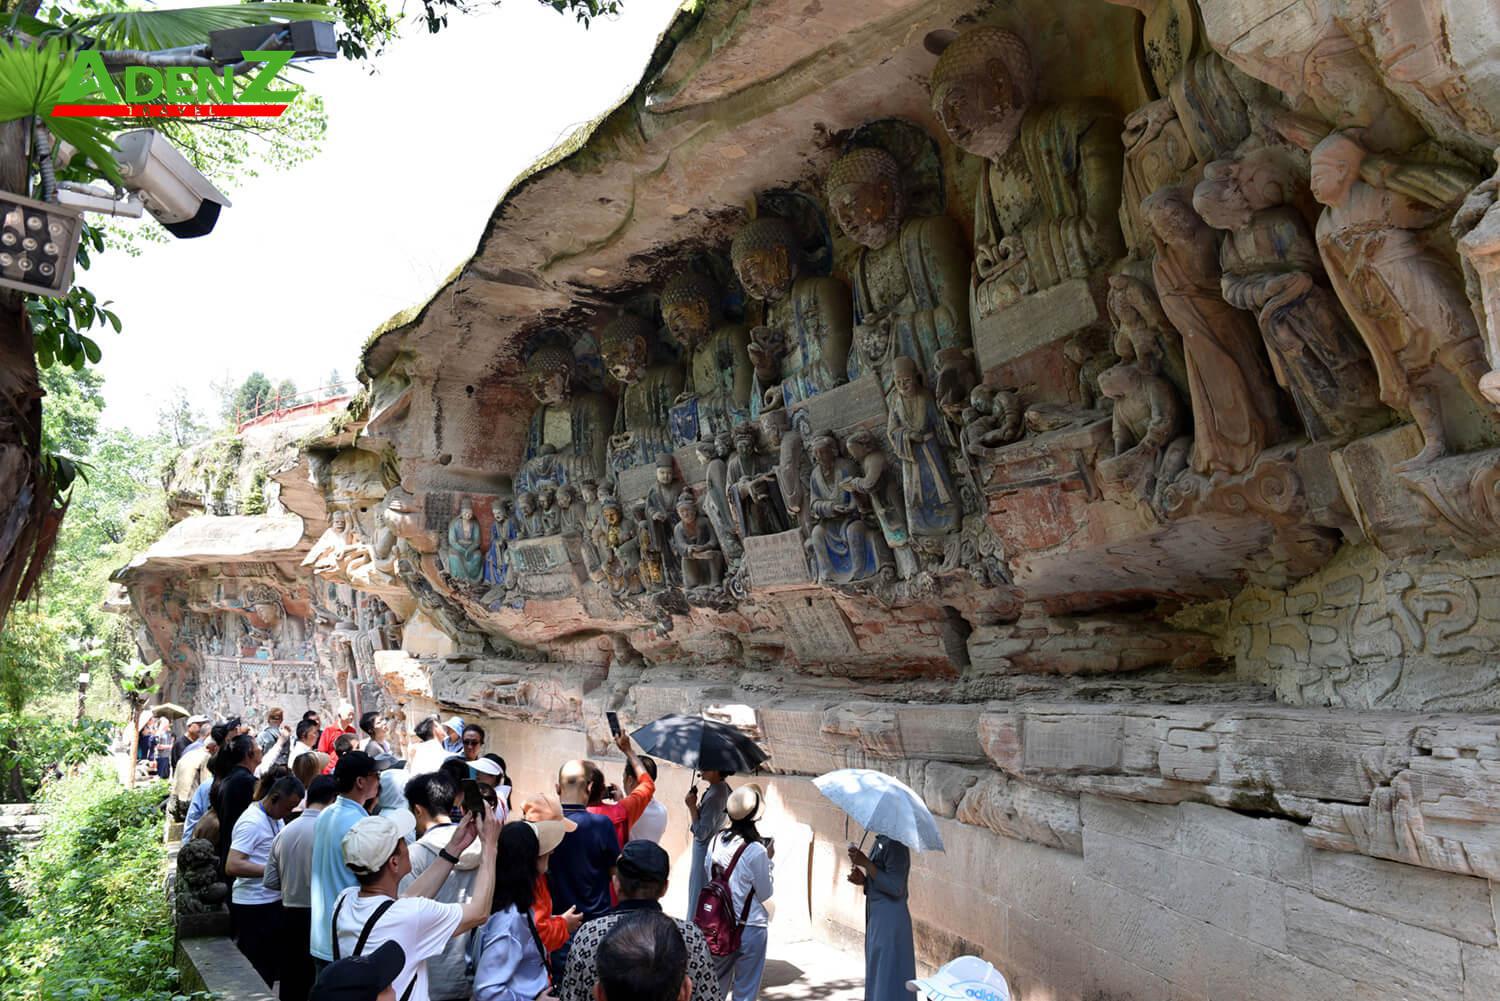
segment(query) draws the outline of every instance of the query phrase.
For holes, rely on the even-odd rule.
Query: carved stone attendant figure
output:
[[[833,277],[798,277],[800,253],[796,236],[787,221],[774,217],[762,217],[751,221],[736,234],[730,249],[735,272],[749,296],[767,303],[767,325],[780,328],[786,338],[787,352],[781,363],[782,400],[790,405],[845,382],[852,323],[849,288]],[[770,386],[756,385],[763,404]]]
[[[1104,395],[1114,401],[1112,428],[1114,456],[1099,460],[1097,467],[1101,480],[1122,490],[1144,502],[1152,502],[1160,488],[1186,468],[1191,440],[1182,434],[1186,422],[1176,390],[1166,378],[1156,373],[1151,365],[1138,361],[1126,361],[1101,373],[1099,384]]]
[[[666,566],[671,537],[670,525],[666,530],[667,548],[661,545],[661,535],[644,499],[632,503],[630,514],[636,536],[639,559],[638,566],[641,583],[647,591],[660,591],[670,583]]]
[[[721,549],[727,560],[739,559],[743,551],[735,532],[728,496],[728,483],[727,462],[733,450],[733,435],[728,431],[717,434],[713,440],[698,443],[697,452],[704,465],[705,484],[702,497],[702,512],[712,526]]]
[[[782,504],[792,524],[805,524],[806,491],[803,467],[803,440],[800,433],[790,428],[787,412],[782,408],[763,413],[759,419],[761,444],[775,461],[775,478]]]
[[[515,519],[519,530],[518,534],[521,539],[538,538],[548,534],[542,515],[538,508],[536,495],[529,491],[523,491],[517,495]]]
[[[829,170],[826,188],[830,211],[846,235],[862,247],[853,268],[857,322],[848,369],[851,380],[866,371],[876,371],[888,390],[894,358],[903,354],[918,359],[929,382],[936,383],[939,351],[971,347],[968,300],[969,254],[961,229],[950,217],[938,216],[905,220],[905,201],[897,160],[882,148],[858,148],[842,156]]]
[[[504,587],[509,581],[509,545],[516,537],[516,527],[514,522],[511,499],[499,496],[492,503],[491,510],[493,518],[490,536],[490,542],[485,558],[482,579],[487,583]]]
[[[891,556],[880,533],[868,531],[848,482],[858,476],[853,462],[839,455],[839,443],[833,435],[824,433],[812,438],[811,449],[814,463],[809,486],[809,505],[812,527],[806,545],[817,571],[817,582],[844,584],[868,578],[893,565]]]
[[[906,580],[918,571],[917,561],[911,550],[901,485],[890,472],[886,457],[874,433],[864,429],[851,433],[845,444],[854,468],[842,485],[849,491],[862,514],[873,515],[888,546],[894,555],[898,575]]]
[[[684,486],[677,477],[673,457],[669,454],[661,454],[656,457],[655,482],[646,495],[645,504],[653,551],[664,554],[671,551],[673,528],[676,516],[676,503]],[[675,568],[669,565],[671,561],[664,561],[667,565],[668,577],[671,582],[680,584]]]
[[[537,513],[540,520],[543,535],[549,535],[556,534],[559,529],[560,521],[560,514],[557,507],[557,487],[552,481],[543,481],[538,485],[537,494]]]
[[[721,315],[722,293],[711,277],[686,269],[669,279],[661,293],[662,316],[670,332],[684,347],[688,359],[686,388],[674,403],[672,415],[673,439],[682,444],[702,438],[711,438],[720,431],[731,431],[734,425],[750,417],[754,373],[748,351],[751,336],[743,324],[724,324]]]
[[[727,464],[730,509],[740,538],[778,533],[789,529],[791,524],[781,498],[776,475],[775,461],[760,450],[756,425],[747,423],[737,427],[733,433],[734,452]]]
[[[481,551],[480,529],[475,517],[471,501],[466,498],[461,502],[459,515],[450,522],[447,538],[449,551],[447,560],[448,572],[456,580],[475,583],[481,579],[483,555]]]
[[[987,459],[993,451],[1019,439],[1023,433],[1022,420],[1024,409],[1017,393],[981,383],[970,392],[969,407],[964,411],[961,443],[965,453],[977,459]]]
[[[615,595],[638,594],[642,589],[639,572],[640,557],[638,540],[632,527],[625,524],[623,510],[618,500],[611,496],[603,501],[598,543],[602,551],[602,573],[606,584]]]
[[[1336,132],[1319,143],[1312,153],[1312,191],[1326,207],[1317,225],[1317,241],[1332,283],[1374,359],[1382,400],[1393,408],[1410,412],[1424,438],[1424,448],[1397,469],[1412,470],[1446,454],[1447,446],[1439,402],[1439,388],[1444,370],[1488,410],[1493,408],[1480,391],[1480,381],[1489,371],[1480,335],[1457,268],[1422,238],[1419,231],[1434,224],[1461,198],[1473,179],[1438,165],[1400,162],[1371,155],[1350,133]]]
[[[1331,292],[1320,284],[1324,276],[1315,239],[1299,212],[1285,202],[1293,196],[1291,177],[1274,163],[1262,158],[1215,162],[1206,165],[1204,180],[1195,187],[1193,205],[1208,224],[1226,232],[1221,245],[1222,287],[1226,302],[1255,314],[1277,379],[1293,398],[1309,436],[1314,441],[1345,439],[1380,426],[1386,413],[1379,401],[1378,380],[1361,340],[1349,327]]]
[[[899,358],[893,366],[894,387],[887,397],[888,422],[887,429],[893,452],[902,465],[903,494],[909,530],[913,536],[942,536],[957,529],[960,519],[959,499],[947,464],[945,448],[950,443],[947,425],[930,392],[923,386],[916,363],[911,358]]]
[[[682,586],[689,590],[701,587],[718,587],[721,583],[724,570],[724,560],[715,531],[707,520],[700,518],[698,507],[691,490],[682,490],[676,504],[676,512],[679,520],[673,531],[673,551],[679,557]]]
[[[1084,277],[1124,253],[1118,218],[1123,154],[1121,118],[1103,102],[1083,101],[1035,107],[1036,83],[1028,49],[1020,36],[996,26],[970,27],[942,52],[932,74],[932,108],[953,143],[986,161],[977,195],[975,225],[974,295],[978,316],[990,315],[1028,292],[1044,289],[1069,278]]]
[[[565,484],[558,488],[557,497],[558,532],[566,536],[581,536],[583,532],[583,506],[578,497],[578,493],[571,484]]]
[[[1205,474],[1220,471],[1236,473],[1246,469],[1260,451],[1280,436],[1279,403],[1262,351],[1260,335],[1251,316],[1223,301],[1218,255],[1218,235],[1193,210],[1186,192],[1179,188],[1166,188],[1148,197],[1141,207],[1157,247],[1152,270],[1162,309],[1182,336],[1194,426],[1193,468]]]

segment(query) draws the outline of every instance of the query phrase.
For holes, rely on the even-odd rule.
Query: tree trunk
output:
[[[21,293],[5,289],[0,290],[0,629],[13,602],[20,597],[34,555],[47,546],[44,523],[52,506],[51,485],[46,479],[41,461],[41,390],[31,334]],[[23,194],[27,191],[26,141],[27,122],[23,120],[0,124],[0,190]]]

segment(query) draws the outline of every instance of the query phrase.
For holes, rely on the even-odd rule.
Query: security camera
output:
[[[149,128],[122,133],[115,137],[118,149],[115,154],[125,189],[137,193],[146,210],[170,233],[179,238],[191,238],[205,235],[212,231],[222,208],[232,203],[160,133]]]

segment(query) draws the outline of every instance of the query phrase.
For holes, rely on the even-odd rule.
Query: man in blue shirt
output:
[[[589,787],[593,769],[585,761],[568,761],[560,771],[557,787],[565,818],[577,825],[553,852],[547,875],[555,914],[564,914],[575,905],[586,923],[611,910],[611,871],[620,852],[618,836],[611,818],[588,811]],[[566,967],[568,948],[566,944],[551,954],[558,981]]]
[[[352,751],[339,757],[333,776],[340,796],[318,815],[314,831],[311,881],[310,950],[319,968],[332,960],[332,916],[334,904],[341,891],[357,883],[354,873],[344,864],[342,840],[355,823],[369,815],[365,805],[377,795],[379,787],[379,771],[372,757],[362,751]]]

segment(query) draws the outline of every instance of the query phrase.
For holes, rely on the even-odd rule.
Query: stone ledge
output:
[[[263,981],[250,963],[228,937],[181,939],[176,947],[176,964],[181,974],[183,991],[189,993],[196,991],[211,991],[218,1001],[276,1001],[276,995],[262,988]]]

